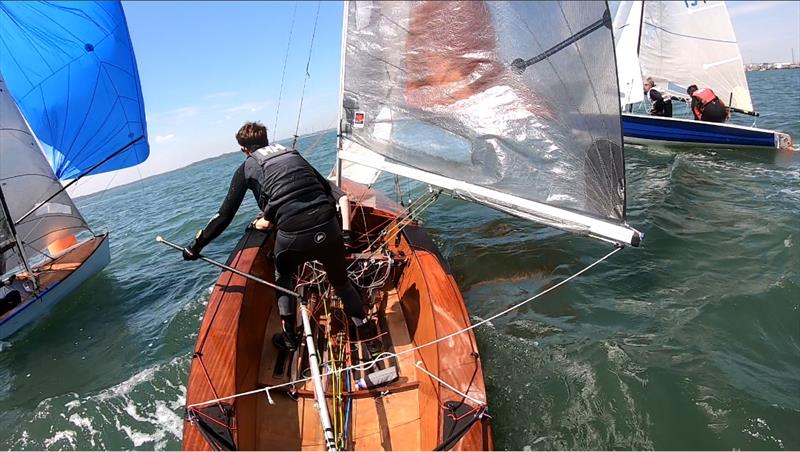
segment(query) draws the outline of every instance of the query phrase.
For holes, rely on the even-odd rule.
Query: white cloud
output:
[[[166,142],[173,139],[176,136],[173,134],[168,134],[166,135],[158,135],[153,139],[157,143],[161,143]]]
[[[156,113],[147,116],[148,121],[152,119],[170,119],[177,120],[184,119],[197,116],[201,111],[199,107],[193,106],[187,106]]]
[[[227,113],[244,112],[256,112],[264,109],[266,104],[248,103],[243,104],[223,110]]]

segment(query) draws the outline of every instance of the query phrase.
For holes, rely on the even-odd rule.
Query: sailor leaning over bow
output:
[[[226,197],[218,211],[204,228],[198,232],[193,243],[184,249],[183,256],[186,261],[199,259],[201,250],[224,231],[231,222],[242,202],[246,191],[251,190],[262,213],[252,225],[257,229],[265,230],[273,227],[276,231],[274,250],[275,280],[278,286],[293,292],[292,277],[299,266],[315,259],[323,264],[328,278],[336,293],[343,300],[345,312],[352,320],[360,340],[370,340],[368,344],[372,350],[381,346],[374,338],[377,334],[377,327],[368,319],[359,295],[347,277],[343,233],[336,216],[336,203],[329,182],[321,175],[295,150],[286,148],[278,144],[269,145],[266,127],[259,122],[247,122],[239,130],[235,137],[246,158],[234,174]],[[283,331],[273,335],[273,343],[281,349],[292,351],[297,348],[296,323],[296,299],[282,292],[277,297]]]

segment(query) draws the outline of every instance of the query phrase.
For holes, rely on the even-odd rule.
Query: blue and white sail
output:
[[[610,13],[605,2],[480,2],[434,1],[412,2],[346,2],[341,87],[341,149],[338,155],[344,177],[366,166],[437,185],[458,196],[548,225],[618,243],[639,244],[640,234],[625,223],[625,180],[619,96]]]
[[[121,2],[0,2],[0,71],[17,105],[40,142],[57,178],[61,180],[74,179],[88,173],[97,174],[129,167],[145,161],[149,154],[144,106],[137,67]]]

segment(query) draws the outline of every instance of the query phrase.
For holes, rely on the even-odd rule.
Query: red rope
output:
[[[214,395],[214,399],[218,399],[219,396],[210,378],[210,376],[204,363],[202,359],[202,355],[200,352],[196,352],[194,357],[197,358],[202,368],[208,384],[212,391]],[[220,400],[216,403],[220,409],[224,412],[224,408]]]
[[[190,408],[190,411],[195,414],[197,414],[222,427],[234,431],[238,430],[236,427],[223,423],[218,420],[195,408]]]

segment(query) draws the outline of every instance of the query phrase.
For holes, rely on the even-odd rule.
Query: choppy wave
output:
[[[510,449],[800,449],[800,329],[800,249],[797,245],[800,204],[800,155],[775,156],[735,151],[627,147],[628,222],[647,234],[643,248],[624,250],[579,278],[511,314],[477,329],[497,448]],[[88,282],[34,326],[0,345],[0,449],[176,449],[180,447],[184,396],[191,351],[217,269],[198,262],[188,263],[153,240],[158,234],[179,243],[188,242],[216,210],[241,155],[237,153],[201,162],[190,167],[77,201],[94,228],[111,230],[112,262],[105,271]],[[473,317],[483,319],[562,280],[609,251],[605,244],[533,225],[483,207],[444,198],[425,212],[425,225],[449,261]],[[224,261],[256,209],[249,198],[233,223],[204,253]],[[800,141],[796,102],[775,102],[776,115],[762,117],[758,126],[783,128]],[[783,96],[784,81],[771,85],[770,73],[757,73],[750,83],[754,96]],[[310,158],[326,171],[331,165],[336,137],[330,132]],[[187,178],[203,189],[185,190]],[[301,150],[317,138],[300,139]]]
[[[65,450],[106,449],[179,449],[182,432],[183,406],[185,399],[184,373],[188,370],[189,358],[175,358],[166,363],[148,367],[119,384],[93,394],[81,395],[72,393],[43,400],[19,423],[20,427],[3,441],[3,447],[11,449],[56,449]]]

